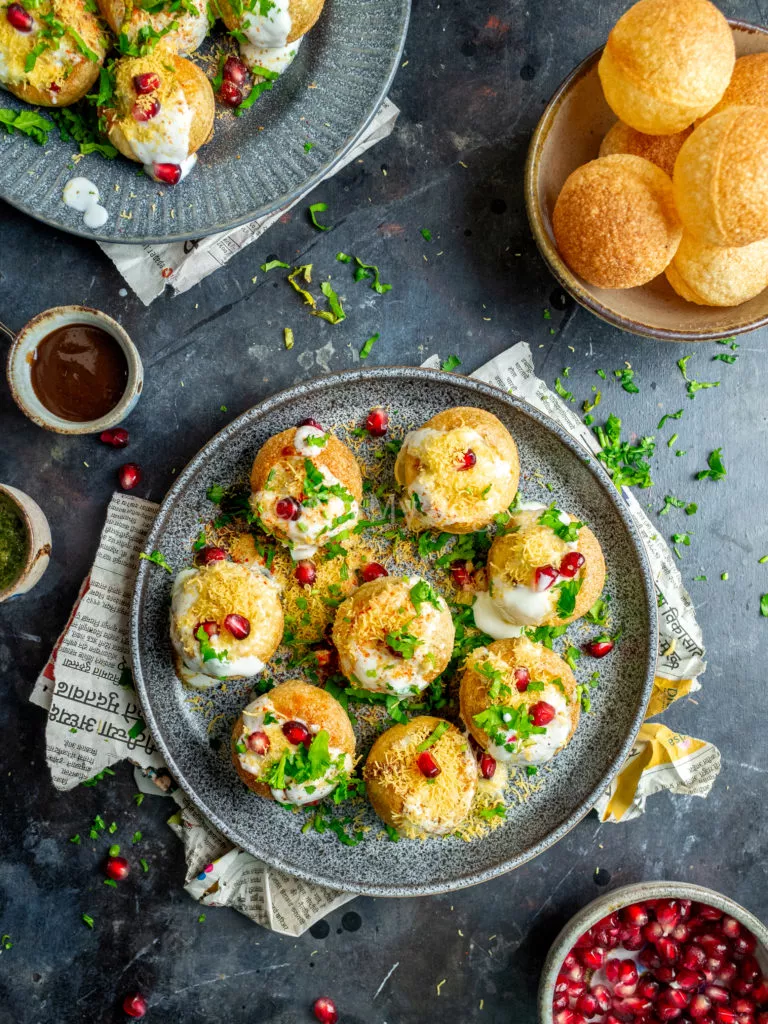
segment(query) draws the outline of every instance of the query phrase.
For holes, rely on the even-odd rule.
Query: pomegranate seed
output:
[[[567,993],[568,979],[564,974],[558,974],[554,989],[555,995],[561,995]]]
[[[620,942],[619,932],[607,929],[599,929],[594,932],[593,938],[594,943],[608,949],[616,948]]]
[[[592,1017],[597,1015],[599,1011],[598,1001],[593,992],[585,992],[579,998],[576,1005],[577,1011],[581,1013],[587,1018]]]
[[[164,184],[175,185],[181,180],[181,169],[180,165],[169,163],[155,163],[153,166],[153,177]]]
[[[275,513],[279,519],[294,521],[299,519],[301,515],[301,507],[298,501],[292,497],[288,496],[277,500],[275,507]]]
[[[582,994],[587,990],[587,986],[584,980],[579,981],[569,980],[567,989],[567,993],[571,1007],[575,1006],[576,1003]]]
[[[621,942],[625,949],[632,951],[640,950],[644,944],[644,940],[641,928],[638,927],[634,928],[628,928],[622,930],[620,937]]]
[[[664,1003],[659,1002],[656,1006],[655,1011],[656,1015],[660,1021],[664,1022],[674,1020],[682,1015],[682,1011],[680,1008]]]
[[[108,877],[116,881],[122,881],[130,874],[130,865],[126,858],[120,856],[108,857],[105,866],[105,872]]]
[[[650,947],[647,947],[641,950],[638,958],[640,963],[648,969],[653,970],[660,968],[662,962],[654,949]]]
[[[603,1013],[607,1012],[610,1008],[611,1004],[611,996],[607,987],[603,985],[596,985],[591,990],[592,995],[594,996],[597,1003],[598,1010]]]
[[[642,1014],[650,1010],[652,1006],[651,1001],[638,996],[630,996],[625,998],[617,1000],[613,1000],[612,1008],[618,1015],[628,1014],[630,1019],[637,1015]]]
[[[537,592],[543,592],[549,589],[554,583],[558,576],[557,570],[549,564],[536,569],[535,574],[535,581],[534,585]]]
[[[638,972],[634,963],[630,960],[620,961],[618,976],[618,981],[622,984],[631,984],[636,985],[638,980]]]
[[[735,918],[726,916],[723,919],[721,923],[721,928],[724,935],[731,939],[737,938],[741,933],[741,927],[739,923]]]
[[[248,619],[241,615],[236,613],[229,613],[224,620],[224,628],[228,630],[236,640],[242,640],[248,637],[251,630],[251,625]]]
[[[244,62],[234,55],[229,55],[224,64],[222,73],[224,79],[235,83],[242,86],[247,80],[249,76],[248,70]]]
[[[598,969],[602,966],[606,956],[606,950],[600,947],[592,947],[582,951],[581,956],[582,962],[587,968]]]
[[[634,927],[641,927],[648,923],[649,919],[648,913],[645,907],[640,904],[631,904],[621,910],[621,916],[624,922]]]
[[[685,968],[681,968],[676,974],[675,981],[679,988],[688,991],[694,991],[705,981],[701,972]]]
[[[553,1012],[564,1009],[568,1008],[568,995],[557,995],[553,1000]]]
[[[129,442],[129,435],[127,430],[123,428],[114,428],[103,431],[100,436],[100,440],[104,443],[117,448],[123,448],[127,446]]]
[[[585,562],[584,556],[580,553],[576,551],[572,551],[567,553],[563,558],[560,564],[559,571],[560,575],[569,578],[573,578]]]
[[[655,944],[659,939],[663,937],[663,928],[657,921],[650,921],[642,930],[643,935],[648,942]]]
[[[720,920],[723,916],[723,912],[717,908],[708,905],[698,904],[697,909],[699,916],[708,920]]]
[[[688,1013],[691,1018],[695,1020],[701,1019],[707,1015],[712,1005],[710,1000],[704,994],[694,994],[688,1008]]]
[[[305,724],[294,720],[283,723],[282,729],[283,733],[290,742],[297,746],[303,744],[307,745],[311,740],[311,735],[309,730]]]
[[[732,1003],[732,1007],[738,1014],[754,1014],[756,1008],[755,1005],[751,999],[743,998],[739,998]]]
[[[613,650],[614,646],[614,641],[609,639],[599,639],[586,644],[584,648],[585,652],[596,658],[603,658]]]
[[[313,1011],[316,1018],[322,1024],[335,1024],[338,1020],[338,1012],[335,1004],[329,997],[319,997],[313,1005]]]
[[[231,80],[224,79],[219,90],[218,95],[221,102],[230,107],[238,107],[243,100],[243,93],[241,87]]]
[[[756,1019],[756,1024],[768,1024],[768,1012],[759,1012]]]
[[[579,937],[574,944],[574,949],[581,948],[586,948],[594,945],[594,938],[592,934],[592,930],[590,929]]]
[[[697,937],[697,943],[703,948],[708,957],[722,957],[728,952],[728,944],[719,936],[711,934],[704,934]]]
[[[691,900],[678,900],[678,906],[680,914],[682,920],[688,920],[691,914],[692,902]]]
[[[475,453],[469,448],[461,457],[460,463],[457,467],[459,471],[465,471],[475,466],[477,459]]]
[[[270,740],[266,733],[262,731],[254,731],[246,738],[246,744],[249,750],[260,756],[264,756],[268,751],[270,747]]]
[[[750,933],[745,932],[733,941],[732,945],[732,949],[734,956],[739,957],[744,955],[753,953],[756,947],[756,938]]]
[[[680,916],[677,903],[673,900],[661,900],[656,909],[656,919],[662,927],[665,935],[669,933],[680,922]]]
[[[662,996],[668,1004],[676,1006],[682,1009],[686,1007],[690,1001],[691,996],[684,990],[680,988],[668,988]]]
[[[12,27],[21,32],[26,33],[31,32],[33,25],[33,18],[20,3],[11,3],[6,10],[6,17],[8,22]]]
[[[657,998],[660,988],[659,984],[650,977],[644,974],[639,980],[637,988],[637,994],[649,1000],[653,1001]]]
[[[720,1006],[718,1006],[715,1011],[715,1017],[719,1024],[740,1024],[738,1015],[731,1009]]]
[[[159,89],[161,84],[159,76],[156,73],[150,72],[133,76],[133,84],[135,92],[139,95],[144,95],[150,93]]]
[[[490,755],[486,753],[482,755],[480,762],[480,767],[481,775],[486,779],[490,779],[494,776],[496,769],[496,760]]]
[[[203,549],[199,554],[199,558],[202,563],[206,565],[218,561],[227,559],[226,553],[221,547],[214,547],[210,546]]]
[[[149,104],[138,101],[133,105],[132,111],[132,115],[136,121],[141,123],[146,122],[157,116],[160,110],[160,101],[155,97]]]
[[[685,947],[682,958],[682,966],[691,969],[703,967],[707,959],[706,954],[702,948],[694,943]]]
[[[704,993],[711,1002],[721,1005],[725,1005],[729,1003],[730,999],[730,995],[726,989],[722,987],[714,985],[707,985],[704,990]]]
[[[620,968],[622,961],[619,959],[614,957],[609,959],[605,964],[605,974],[608,981],[612,984],[614,984],[618,981]]]
[[[530,682],[530,674],[527,668],[522,667],[514,669],[514,677],[517,690],[522,693],[526,691]]]
[[[461,589],[466,590],[472,588],[472,576],[469,567],[469,563],[458,560],[451,564],[451,575],[455,586]]]
[[[324,429],[320,423],[314,418],[309,417],[300,421],[298,425],[299,427],[306,426],[310,426],[315,428],[321,431]]]
[[[555,1024],[578,1024],[578,1021],[583,1021],[584,1019],[581,1015],[570,1009],[565,1009],[560,1011],[555,1015],[554,1020]]]
[[[428,750],[420,753],[417,759],[417,764],[420,771],[426,778],[435,778],[440,774],[441,769],[431,752]]]
[[[677,943],[669,938],[665,937],[658,940],[656,947],[659,954],[663,960],[671,964],[678,961],[680,954],[680,949]]]
[[[534,726],[542,727],[552,722],[555,717],[556,712],[554,707],[546,701],[540,701],[530,707],[529,712],[531,720]]]
[[[755,988],[752,982],[746,980],[739,977],[732,979],[731,988],[734,993],[739,996],[753,996]],[[722,976],[717,978],[718,982],[722,981]]]
[[[742,979],[754,982],[761,976],[760,966],[753,955],[746,955],[739,969],[739,973]]]
[[[755,1002],[759,1006],[768,1005],[768,980],[763,979],[753,988],[752,996]]]
[[[219,627],[218,623],[212,620],[205,620],[207,621],[197,623],[194,628],[194,634],[196,638],[198,631],[201,627],[209,638],[219,634]]]
[[[389,424],[389,418],[387,413],[381,406],[377,406],[370,411],[366,420],[365,427],[370,434],[377,437],[384,436],[387,432]]]
[[[654,973],[656,979],[665,983],[670,983],[675,979],[676,973],[675,969],[671,966],[665,965],[657,967]]]
[[[564,958],[562,967],[566,970],[578,965],[578,961],[572,950]]]
[[[730,961],[725,961],[718,970],[716,979],[717,983],[727,987],[736,979],[737,971],[736,965]],[[739,979],[743,981],[744,979]]]
[[[141,1018],[146,1014],[148,1006],[145,997],[138,992],[127,995],[124,999],[122,1005],[122,1009],[127,1016],[134,1018]]]
[[[120,485],[124,490],[130,490],[136,487],[140,482],[142,478],[142,472],[137,463],[126,463],[118,469],[118,477]]]
[[[363,566],[360,570],[360,575],[364,582],[370,582],[376,579],[388,576],[388,572],[384,566],[376,562],[371,562]]]
[[[314,563],[308,560],[303,560],[298,563],[295,569],[295,577],[301,586],[311,586],[316,582],[317,572]]]
[[[601,919],[595,926],[596,928],[619,932],[621,921],[618,913],[614,912]]]
[[[680,943],[686,942],[690,937],[690,928],[688,924],[682,922],[674,928],[670,934],[674,940]]]

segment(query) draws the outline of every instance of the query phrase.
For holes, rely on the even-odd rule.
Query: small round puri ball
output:
[[[599,155],[601,157],[617,154],[628,154],[638,156],[648,160],[657,166],[671,178],[673,173],[675,161],[683,144],[693,130],[692,126],[672,135],[648,135],[638,131],[621,121],[617,121],[605,136],[600,146]]]
[[[719,113],[731,106],[745,106],[768,107],[768,53],[755,53],[738,58],[728,87],[719,103],[705,115],[707,118]]]
[[[668,176],[648,160],[632,155],[613,155],[599,158],[576,169],[567,179],[558,197],[553,214],[553,229],[560,253],[570,268],[591,284],[603,288],[630,288],[645,284],[664,271],[674,254],[683,232],[673,199],[672,184]]]
[[[701,123],[684,144],[677,159],[673,179],[674,199],[685,229],[701,241],[716,246],[744,246],[768,237],[768,109],[735,105]]]
[[[607,103],[620,119],[639,131],[648,134],[675,134],[709,111],[720,100],[728,85],[735,64],[735,49],[731,30],[724,16],[709,0],[639,0],[619,19],[610,34],[598,66],[598,71]]]
[[[733,247],[710,246],[686,232],[672,262],[666,270],[667,279],[675,291],[686,300],[702,305],[715,306],[735,306],[757,296],[768,284],[768,238],[745,246]]]

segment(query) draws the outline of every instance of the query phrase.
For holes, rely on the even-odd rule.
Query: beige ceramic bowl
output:
[[[25,563],[18,578],[4,590],[0,591],[0,603],[28,592],[40,580],[48,565],[51,549],[51,536],[48,522],[44,513],[35,501],[27,494],[11,486],[0,484],[0,493],[4,495],[11,501],[18,511],[26,529],[27,539],[27,549]]]
[[[587,283],[568,268],[560,257],[555,243],[551,219],[557,197],[568,175],[579,166],[597,157],[601,141],[616,119],[604,98],[597,70],[602,48],[590,55],[566,78],[548,104],[532,137],[525,172],[525,196],[529,221],[539,249],[557,280],[579,303],[609,323],[632,333],[668,340],[712,340],[749,331],[768,323],[768,289],[739,306],[724,308],[700,306],[687,302],[675,293],[663,274],[645,286],[620,290],[600,289]],[[768,29],[729,19],[734,36],[737,56],[768,51]]]

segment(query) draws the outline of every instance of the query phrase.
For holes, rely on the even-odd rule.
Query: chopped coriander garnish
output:
[[[673,419],[678,420],[682,417],[683,413],[683,409],[682,408],[675,413],[663,415],[658,424],[656,429],[661,429],[665,422],[669,419]]]
[[[145,858],[141,858],[139,862],[141,866],[144,873],[148,873],[149,869],[149,865]]]
[[[134,795],[133,799],[138,808],[143,803],[145,794],[140,792]]]
[[[417,613],[419,615],[423,604],[429,604],[438,610],[442,608],[438,594],[434,591],[430,584],[425,580],[420,580],[410,588],[410,599]]]
[[[373,281],[370,286],[377,294],[384,294],[392,289],[392,284],[381,284],[379,268],[374,265],[369,265],[362,262],[359,257],[355,257],[355,261],[358,265],[354,273],[354,281],[369,280]]]
[[[215,484],[208,487],[206,494],[207,499],[216,504],[220,504],[224,496],[225,492],[224,487],[218,484]]]
[[[390,841],[394,842],[398,842],[400,838],[399,834],[395,828],[391,825],[385,824],[385,830]]]
[[[291,328],[286,327],[284,330],[284,343],[286,350],[291,350],[294,346],[294,334]]]
[[[526,773],[528,777],[535,776],[538,772],[538,766],[527,765],[526,768]]]
[[[623,485],[645,488],[652,486],[649,466],[647,460],[653,456],[655,449],[655,439],[651,437],[641,437],[635,446],[621,439],[622,420],[611,413],[605,425],[594,427],[594,432],[601,447],[598,457],[612,478],[615,486],[619,491]]]
[[[327,321],[332,324],[337,324],[345,319],[346,315],[342,307],[337,294],[328,281],[323,281],[320,286],[321,290],[328,300],[329,310],[321,310],[313,309],[310,315],[314,315]]]
[[[169,573],[173,573],[173,570],[161,552],[157,550],[154,550],[148,555],[142,552],[139,557],[140,559],[144,559],[153,563],[163,568]]]
[[[330,230],[328,226],[321,225],[316,218],[317,214],[327,211],[327,204],[323,202],[319,202],[309,206],[308,211],[310,220],[314,227],[322,231]]]
[[[199,642],[201,654],[204,663],[214,659],[220,662],[224,662],[228,661],[228,650],[217,651],[210,642],[210,639],[202,624],[194,635]]]
[[[693,578],[694,581],[707,581],[707,576],[702,574],[694,577]]]
[[[696,479],[700,480],[707,478],[717,481],[726,476],[727,472],[722,461],[722,449],[718,448],[711,452],[707,460],[709,469],[701,471],[696,474]]]
[[[565,619],[572,615],[575,609],[577,596],[581,588],[583,582],[580,578],[569,579],[555,585],[558,591],[558,599],[556,608],[559,619]]]
[[[89,915],[84,913],[82,916],[82,920],[85,925],[90,929],[94,929],[94,919]]]
[[[432,239],[432,235],[430,229],[423,228],[419,230],[421,235],[425,241],[430,242]]]
[[[578,540],[578,536],[579,530],[586,524],[576,521],[570,521],[564,522],[561,517],[563,514],[553,503],[538,517],[538,524],[548,527],[554,532],[557,537],[567,543],[572,543]]]
[[[687,532],[681,533],[676,533],[672,535],[672,540],[674,544],[682,544],[685,546],[690,546],[691,540],[691,534]]]
[[[563,400],[572,402],[574,401],[574,397],[573,393],[566,389],[562,383],[560,377],[557,377],[555,381],[555,391]],[[567,377],[565,370],[569,368],[565,368],[563,371],[563,376]]]
[[[0,108],[0,127],[4,128],[7,133],[12,134],[17,131],[28,136],[40,145],[44,145],[50,132],[54,127],[54,123],[35,111],[29,110],[16,111],[8,108]]]
[[[136,844],[142,840],[143,836],[142,831],[135,831],[132,837],[132,844]]]
[[[204,923],[206,919],[206,915],[201,913],[198,917],[198,923]]]
[[[759,564],[765,564],[768,560],[768,555],[763,555],[758,561]]]
[[[607,377],[606,372],[602,369],[598,369],[594,372],[604,380],[608,378]]]
[[[314,147],[314,143],[307,141],[306,143],[305,141],[303,148],[305,153],[309,153],[312,149]]]
[[[445,372],[451,372],[459,366],[461,365],[461,360],[455,355],[450,355],[445,361],[441,363],[440,369]]]
[[[658,514],[663,515],[668,514],[671,508],[682,508],[688,516],[697,513],[697,503],[688,503],[671,495],[666,495],[664,499],[664,505]]]
[[[376,333],[365,341],[360,351],[360,359],[365,359],[369,356],[375,342],[379,340],[381,334]]]
[[[722,581],[727,581],[729,578],[729,574],[726,570],[725,572],[721,573],[721,577],[720,577]]]
[[[600,404],[602,397],[602,392],[593,386],[594,397],[591,402],[587,399],[583,402],[582,409],[584,413],[590,413]]]
[[[117,843],[109,847],[108,854],[111,857],[115,857],[119,855],[120,851],[120,847]]]
[[[738,357],[736,354],[730,354],[720,353],[713,356],[713,361],[720,361],[731,365],[735,363]]]
[[[71,837],[69,840],[72,843],[78,845],[81,843],[81,839],[79,833]]]
[[[276,259],[260,265],[261,272],[268,272],[277,268],[290,269],[290,264],[281,261]]]
[[[760,614],[765,617],[768,617],[768,594],[762,594],[760,600]]]
[[[675,433],[667,440],[667,447],[670,448],[672,447],[678,438],[679,434]]]
[[[689,398],[693,399],[697,391],[719,386],[721,382],[706,382],[694,380],[688,376],[687,369],[687,364],[692,355],[688,355],[683,357],[676,362],[686,382],[686,389]]]
[[[634,382],[634,370],[628,367],[621,369],[614,370],[614,375],[619,381],[624,391],[628,393],[639,393],[639,389]]]
[[[407,624],[386,634],[386,643],[406,660],[410,660],[414,657],[417,647],[422,646],[424,642],[408,631]]]
[[[415,749],[420,753],[425,751],[437,743],[442,736],[450,727],[448,721],[441,721],[435,728]]]
[[[112,879],[108,878],[103,880],[103,884],[115,888],[117,888],[117,882]]]

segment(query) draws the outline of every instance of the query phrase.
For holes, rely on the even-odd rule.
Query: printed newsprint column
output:
[[[235,255],[262,235],[273,224],[304,199],[310,188],[285,207],[240,227],[193,241],[139,245],[98,243],[115,265],[126,281],[145,305],[149,304],[163,292],[168,283],[177,294],[185,292],[225,264]],[[391,134],[400,111],[388,98],[383,103],[371,123],[355,144],[324,180],[332,177],[377,142]]]
[[[132,683],[128,644],[128,618],[139,554],[158,507],[153,503],[120,493],[112,496],[93,567],[81,590],[74,613],[52,657],[37,682],[32,699],[49,710],[46,732],[47,760],[56,789],[67,790],[125,757],[142,766],[163,764],[144,722]]]

